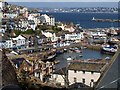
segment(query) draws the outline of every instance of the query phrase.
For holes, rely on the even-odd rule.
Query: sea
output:
[[[62,22],[69,23],[80,24],[81,27],[86,29],[97,28],[105,28],[118,27],[119,25],[119,23],[117,22],[98,22],[92,21],[92,19],[93,17],[99,19],[118,19],[118,14],[116,13],[51,13],[47,12],[46,14],[51,15],[54,17],[55,17],[56,22]],[[100,53],[100,51],[97,51],[89,49],[85,49],[81,52],[83,53],[76,53],[74,52],[70,53],[68,52],[57,56],[56,59],[57,60],[61,61],[60,62],[57,66],[56,64],[56,68],[57,70],[61,68],[66,66],[67,64],[67,58],[71,57],[77,60],[81,60],[96,59],[100,59],[105,58],[107,57],[112,58],[112,55],[109,55]],[[81,54],[84,57],[80,57]],[[46,13],[41,13],[44,14]]]
[[[81,24],[79,25],[83,28],[89,29],[90,28],[106,28],[115,27],[119,27],[120,26],[118,22],[98,22],[92,21],[92,19],[93,17],[97,19],[120,19],[117,17],[119,17],[118,13],[54,13],[48,12],[45,14],[52,15],[54,18],[55,16],[55,21],[58,22],[64,22],[68,23]],[[44,14],[46,13],[42,13],[40,14]]]
[[[112,59],[113,55],[103,54],[99,51],[92,50],[87,48],[88,49],[84,49],[83,48],[82,53],[71,52],[67,52],[57,56],[56,59],[56,61],[57,59],[60,63],[56,65],[56,70],[60,70],[59,69],[64,67],[68,65],[67,58],[71,58],[75,60],[91,60],[89,59],[94,60],[105,59],[106,57],[110,57],[108,58]],[[82,56],[83,57],[80,56],[81,54]]]

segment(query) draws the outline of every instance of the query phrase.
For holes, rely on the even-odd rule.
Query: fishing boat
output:
[[[102,47],[101,51],[102,53],[111,54],[115,54],[117,52],[118,48],[118,46],[116,45],[106,45]]]
[[[70,55],[67,59],[67,61],[72,61],[73,59]]]
[[[67,49],[65,47],[64,52],[67,52]]]
[[[83,57],[83,55],[79,55],[79,57]]]
[[[56,50],[56,54],[58,55],[64,53],[64,50]]]
[[[81,49],[80,51],[79,48],[77,48],[77,47],[72,50],[77,53],[81,53]]]

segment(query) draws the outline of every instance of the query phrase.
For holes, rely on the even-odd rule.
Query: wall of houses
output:
[[[80,71],[68,70],[68,75],[69,85],[70,85],[76,82],[79,83],[80,82],[92,87],[94,82],[95,82],[99,79],[100,75],[100,73],[94,72],[90,73],[92,72],[89,72],[85,71],[87,72]],[[65,84],[64,76],[65,77],[64,75],[57,74],[53,74],[51,78],[54,80],[55,80],[56,83],[59,83],[64,86]]]
[[[94,72],[86,72],[80,71],[68,70],[68,77],[70,84],[69,82],[70,85],[76,82],[80,82],[84,83],[89,86],[90,86],[91,81],[93,80],[95,82],[99,79],[100,75],[100,73]]]
[[[1,44],[3,48],[10,48],[8,49],[15,47],[21,47],[26,45],[26,39],[24,37],[20,36],[17,36],[19,37],[3,40],[5,41],[1,41],[0,44]]]
[[[91,32],[91,36],[103,36],[103,37],[108,35],[104,34],[106,33],[104,32],[99,31],[101,32]]]
[[[84,38],[84,37],[83,33],[73,33],[71,34],[65,34],[65,40],[79,40]]]
[[[14,18],[18,16],[18,14],[14,13],[4,13],[4,17],[10,18]]]

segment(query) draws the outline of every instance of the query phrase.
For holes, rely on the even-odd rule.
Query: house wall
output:
[[[83,33],[77,33],[79,34],[74,33],[72,34],[65,34],[65,40],[79,40],[84,38]]]
[[[55,18],[50,18],[50,25],[54,26],[55,24]]]
[[[70,83],[68,84],[70,85],[74,83],[75,83],[74,78],[76,78],[76,82],[83,82],[83,79],[85,79],[85,84],[89,86],[90,86],[90,83],[93,78],[94,82],[95,82],[99,79],[100,75],[100,73],[94,72],[95,73],[87,72],[83,73],[83,71],[76,71],[76,72],[75,74],[74,70],[68,70],[68,78]]]
[[[13,47],[13,43],[12,40],[6,40],[5,44],[5,48],[12,48]]]
[[[54,79],[56,83],[60,83],[63,87],[65,84],[65,82],[63,76],[64,78],[64,75],[54,74],[53,74],[52,78]]]
[[[49,16],[45,14],[41,16],[42,19],[44,23],[47,23],[47,25],[51,25],[54,26],[55,24],[55,18],[51,17],[49,17]]]
[[[4,3],[0,1],[0,10],[3,10],[4,4]]]

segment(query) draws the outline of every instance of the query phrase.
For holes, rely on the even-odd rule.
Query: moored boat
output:
[[[110,46],[112,45],[105,45],[107,46],[103,46],[101,50],[102,53],[111,54],[115,54],[117,52],[118,48],[118,46],[116,45]]]

